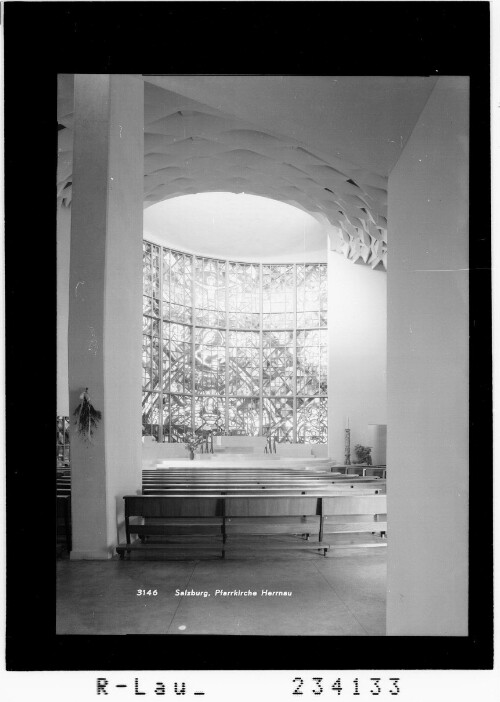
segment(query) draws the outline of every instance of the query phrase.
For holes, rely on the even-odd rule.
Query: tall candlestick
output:
[[[350,429],[346,427],[345,432],[345,465],[351,465],[350,454]]]

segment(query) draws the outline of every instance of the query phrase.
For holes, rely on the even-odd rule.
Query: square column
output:
[[[141,489],[141,372],[142,330],[142,254],[144,86],[141,76],[112,75],[75,75],[73,197],[72,201],[68,347],[69,399],[71,434],[73,558],[110,558],[123,526],[123,495]],[[102,419],[90,440],[78,434],[73,413],[81,401],[80,396],[87,386],[92,405],[102,412]]]
[[[391,636],[466,636],[468,632],[468,395],[469,383],[468,368],[469,314],[468,303],[468,77],[440,77],[389,179],[388,221],[389,227],[388,301],[388,428],[387,443],[388,559],[387,634]]]

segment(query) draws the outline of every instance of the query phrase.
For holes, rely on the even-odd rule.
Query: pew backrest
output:
[[[374,515],[386,513],[386,495],[374,494],[360,495],[344,494],[327,496],[279,495],[220,496],[216,495],[130,495],[124,497],[126,525],[130,526],[129,519],[133,517],[154,518],[169,517],[185,518],[202,517],[221,517],[281,516]]]

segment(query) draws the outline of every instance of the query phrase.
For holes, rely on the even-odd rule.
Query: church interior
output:
[[[57,416],[56,439],[57,527],[57,634],[196,634],[326,636],[466,636],[468,632],[468,340],[468,272],[469,85],[466,77],[141,75],[88,73],[58,75],[57,258]]]

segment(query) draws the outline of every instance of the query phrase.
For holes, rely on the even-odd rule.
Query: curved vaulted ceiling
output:
[[[287,106],[276,89],[276,104],[268,104],[267,120],[264,104],[247,110],[255,121],[247,121],[238,113],[245,101],[239,100],[240,109],[218,109],[209,103],[220,105],[228,101],[219,96],[215,101],[206,95],[202,103],[176,91],[201,93],[189,80],[160,78],[145,80],[144,151],[144,202],[146,207],[169,198],[204,192],[242,192],[271,198],[298,207],[329,225],[330,246],[354,261],[385,269],[387,260],[387,167],[394,163],[400,150],[406,141],[434,83],[418,83],[419,92],[400,84],[395,84],[400,94],[413,95],[402,122],[396,123],[394,139],[383,137],[387,144],[383,152],[378,141],[361,134],[360,139],[365,139],[365,152],[373,159],[373,144],[378,147],[377,158],[381,163],[380,173],[368,168],[359,148],[359,144],[350,132],[346,144],[358,159],[359,166],[346,160],[344,144],[332,144],[330,149],[322,148],[318,133],[321,129],[318,111],[311,108],[311,139],[306,141],[307,133],[295,127],[284,110]],[[60,76],[58,105],[59,139],[58,195],[65,207],[71,203],[73,120],[73,76]],[[281,133],[275,129],[281,106],[283,113],[283,125],[289,132]],[[338,115],[338,123],[347,118],[349,106],[344,96],[343,115]],[[298,116],[307,125],[306,106],[302,104]],[[396,89],[385,97],[389,102],[398,98]],[[333,116],[326,125],[335,124],[335,111],[332,107]],[[357,110],[363,104],[356,92]],[[237,87],[232,83],[233,105]],[[319,87],[329,80],[321,77]],[[366,124],[366,120],[358,129],[365,130]],[[211,87],[202,81],[201,88]],[[301,141],[294,137],[300,131]],[[375,120],[374,129],[381,131]],[[344,125],[344,134],[350,130]]]
[[[328,243],[326,226],[308,213],[280,201],[244,193],[207,192],[167,199],[145,209],[143,223],[144,239],[184,252],[235,261],[292,263],[323,262],[327,261]]]

